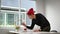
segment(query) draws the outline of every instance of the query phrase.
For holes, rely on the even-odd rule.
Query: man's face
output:
[[[33,15],[29,15],[27,16],[31,19],[33,19]]]

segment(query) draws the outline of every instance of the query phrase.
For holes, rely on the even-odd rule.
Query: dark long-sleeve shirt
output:
[[[29,29],[33,29],[35,24],[41,27],[42,30],[44,27],[50,26],[50,24],[46,18],[41,14],[39,13],[40,14],[36,14],[36,19],[32,19],[32,22],[31,26],[25,26]]]

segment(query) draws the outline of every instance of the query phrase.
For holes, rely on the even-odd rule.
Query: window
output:
[[[23,23],[26,23],[26,12],[21,12],[20,18],[22,19],[20,20],[22,24]]]
[[[7,21],[7,25],[14,25],[14,14],[7,14],[7,19],[6,17]]]
[[[18,15],[18,13],[7,11],[9,12],[3,12],[8,10],[4,10],[0,12],[0,26],[5,27],[14,27],[15,20],[17,20],[18,18],[17,13]],[[17,19],[16,18],[17,16]]]
[[[27,10],[31,8],[34,8],[35,11],[36,7],[35,4],[36,6],[35,1],[29,0],[21,0],[21,8],[25,8]]]
[[[4,16],[5,18],[4,13],[0,13],[0,25],[3,25],[4,23]]]
[[[1,0],[1,11],[3,14],[0,13],[0,26],[5,27],[14,27],[14,24],[18,24],[19,26],[19,11],[20,1],[18,0]]]
[[[1,5],[6,6],[17,7],[19,7],[19,1],[17,0],[1,0]],[[16,5],[15,6],[15,4],[16,4]]]
[[[14,16],[14,22],[16,25],[20,25],[19,22],[19,13],[16,13]]]

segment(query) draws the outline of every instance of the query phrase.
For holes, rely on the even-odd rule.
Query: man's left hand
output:
[[[34,32],[40,32],[40,30],[34,30]]]
[[[26,24],[24,23],[21,24],[26,27]]]

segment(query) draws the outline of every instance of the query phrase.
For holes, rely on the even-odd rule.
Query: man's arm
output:
[[[33,21],[31,25],[32,26],[26,26],[27,28],[32,30],[34,27],[35,23]]]

